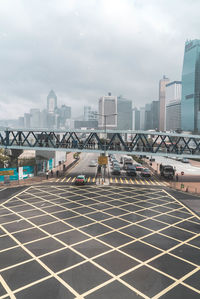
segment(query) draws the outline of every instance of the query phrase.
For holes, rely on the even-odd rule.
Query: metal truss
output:
[[[28,131],[24,130],[6,130],[4,131],[0,131],[0,148],[22,149],[49,150],[53,151],[57,150],[77,152],[101,152],[105,151],[109,153],[114,153],[114,152],[130,154],[151,155],[179,156],[181,155],[185,157],[200,157],[200,135],[170,134],[159,132],[137,131],[113,131],[109,130],[105,132],[101,130],[97,131],[87,130],[79,130],[60,132],[62,131],[32,130]]]

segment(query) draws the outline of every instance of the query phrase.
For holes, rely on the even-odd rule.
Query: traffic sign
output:
[[[98,159],[98,164],[101,165],[107,165],[108,163],[108,157],[106,156],[99,156]]]

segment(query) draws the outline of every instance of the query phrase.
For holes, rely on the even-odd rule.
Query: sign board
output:
[[[0,175],[5,175],[3,176],[7,175],[9,176],[10,175],[14,175],[14,170],[2,170],[4,171],[0,171]]]
[[[18,170],[18,172],[19,180],[23,180],[23,167],[19,167]]]
[[[184,172],[182,170],[181,175],[184,175]]]
[[[106,156],[99,156],[98,159],[98,164],[101,165],[107,165],[108,163],[108,157]]]

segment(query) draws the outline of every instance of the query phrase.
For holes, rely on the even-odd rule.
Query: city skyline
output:
[[[14,118],[19,116],[32,108],[37,108],[41,102],[45,103],[46,93],[53,88],[56,92],[61,104],[71,105],[77,117],[80,113],[80,107],[93,104],[96,99],[111,90],[113,94],[122,94],[127,98],[132,99],[135,106],[144,105],[149,102],[158,99],[158,92],[157,83],[164,73],[172,80],[180,80],[181,77],[185,40],[198,38],[199,19],[198,14],[200,4],[194,0],[192,10],[188,1],[165,1],[161,4],[154,0],[148,1],[113,0],[107,1],[73,1],[66,3],[62,1],[55,3],[32,1],[27,2],[18,0],[14,1],[17,7],[13,10],[13,1],[8,0],[1,3],[0,17],[1,21],[0,40],[2,67],[0,71],[0,119]],[[178,17],[170,12],[178,12]],[[187,16],[187,23],[185,19],[186,12],[189,12]]]

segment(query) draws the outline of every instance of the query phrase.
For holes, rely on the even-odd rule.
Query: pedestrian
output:
[[[178,183],[178,172],[176,175],[176,180]]]
[[[47,169],[46,174],[46,179],[48,180],[49,175],[49,171]]]
[[[56,175],[58,178],[59,174],[59,170],[56,171]]]
[[[53,170],[51,170],[51,177],[53,177]]]

